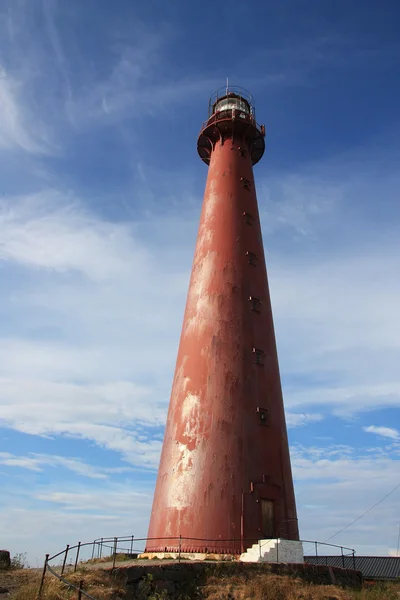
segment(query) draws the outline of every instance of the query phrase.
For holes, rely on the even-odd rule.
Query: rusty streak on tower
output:
[[[146,552],[179,550],[179,535],[182,539],[181,552],[210,552],[238,554],[259,539],[277,537],[298,540],[298,526],[271,305],[253,172],[253,167],[263,156],[265,145],[265,128],[256,124],[253,99],[244,89],[227,87],[215,94],[209,105],[209,117],[202,127],[198,141],[198,153],[209,168],[190,282],[148,535],[148,540]]]

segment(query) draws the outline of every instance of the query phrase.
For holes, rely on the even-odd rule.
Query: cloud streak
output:
[[[393,428],[386,427],[380,426],[375,426],[371,425],[363,428],[364,430],[365,431],[369,433],[373,433],[380,436],[396,440],[400,439],[400,434],[398,430]]]
[[[322,421],[323,416],[319,414],[290,413],[286,413],[286,421],[288,428],[292,428],[304,426],[310,423]]]
[[[53,468],[62,467],[78,475],[94,479],[106,479],[109,474],[125,472],[131,470],[127,467],[103,468],[90,465],[79,459],[75,458],[70,458],[54,455],[48,455],[31,453],[27,456],[17,456],[7,452],[0,452],[0,464],[9,467],[15,467],[40,472],[49,467]]]
[[[64,197],[57,190],[46,190],[40,193],[14,200],[3,200],[0,205],[0,229],[2,236],[0,247],[0,259],[13,261],[28,267],[36,267],[55,270],[60,272],[77,271],[92,279],[131,277],[133,268],[146,270],[146,257],[143,249],[136,244],[129,230],[129,225],[107,223],[85,212],[74,198]]]
[[[5,150],[11,151],[19,149],[32,154],[48,154],[49,148],[44,136],[44,132],[35,131],[30,117],[21,100],[23,93],[22,84],[15,80],[6,72],[5,68],[0,65],[0,151]]]

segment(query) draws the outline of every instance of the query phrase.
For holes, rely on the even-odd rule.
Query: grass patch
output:
[[[229,575],[211,569],[200,587],[193,581],[173,593],[158,588],[158,582],[153,580],[153,576],[148,573],[144,576],[137,588],[135,597],[139,600],[195,600],[400,600],[400,582],[386,583],[365,583],[361,590],[344,589],[331,585],[316,585],[295,577],[265,573],[233,572]],[[84,582],[83,589],[99,600],[123,600],[127,594],[119,574],[93,568],[81,567],[74,573],[66,573],[66,579],[78,586],[80,581]],[[20,571],[9,571],[9,577],[18,578],[19,587],[9,600],[36,600],[41,578],[40,570],[24,569]],[[77,591],[70,588],[50,573],[47,572],[42,600],[77,600]]]
[[[400,583],[381,583],[371,584],[365,583],[361,590],[350,590],[331,585],[316,585],[300,579],[285,576],[262,574],[257,574],[250,577],[235,575],[229,578],[211,575],[202,589],[202,598],[209,600],[331,600],[400,600]]]
[[[363,589],[359,591],[354,591],[350,597],[353,600],[400,600],[400,580],[395,582],[364,582]]]
[[[113,563],[113,555],[109,556],[103,556],[100,558],[93,558],[78,564],[82,565],[90,564]],[[115,563],[137,560],[137,554],[129,554],[117,553],[115,559]]]
[[[117,600],[125,598],[125,590],[118,581],[114,579],[110,573],[100,570],[91,570],[82,568],[73,573],[68,573],[66,578],[73,584],[79,587],[80,580],[83,580],[83,589],[99,600]],[[46,575],[45,583],[42,594],[42,600],[76,600],[77,596],[76,589],[71,588],[50,573]],[[12,600],[37,600],[37,596],[40,584],[41,577],[40,573],[35,572],[31,577],[29,583],[21,586],[12,596]]]
[[[203,589],[203,597],[208,600],[296,600],[300,598],[304,600],[347,600],[351,598],[347,593],[334,586],[322,586],[309,584],[301,580],[283,576],[261,574],[253,576],[250,580],[239,576],[236,576],[224,581],[216,577],[211,577]]]

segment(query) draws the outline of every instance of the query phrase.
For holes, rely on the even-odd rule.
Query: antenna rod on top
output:
[[[228,88],[229,86],[228,81],[228,77],[226,80],[226,95],[228,95]]]

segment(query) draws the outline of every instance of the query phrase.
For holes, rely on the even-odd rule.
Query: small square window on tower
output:
[[[256,411],[258,415],[259,419],[259,423],[264,426],[267,425],[269,417],[269,411],[266,409],[261,407],[257,407]]]
[[[251,310],[254,312],[260,313],[261,306],[261,302],[259,299],[252,296],[250,296],[249,299]]]
[[[243,211],[242,215],[244,218],[246,224],[249,225],[253,225],[254,219],[254,218],[250,213],[244,212]]]
[[[257,264],[257,258],[256,254],[255,254],[251,252],[246,252],[246,256],[248,257],[248,264],[253,265],[251,266],[256,266]]]
[[[263,350],[255,348],[253,348],[254,362],[256,364],[264,365],[265,354]]]
[[[250,181],[248,179],[241,177],[241,183],[242,187],[248,190],[250,189]]]

